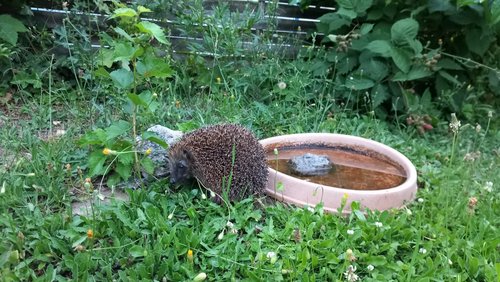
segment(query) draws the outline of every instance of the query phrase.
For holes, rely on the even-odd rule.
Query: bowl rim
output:
[[[320,187],[327,190],[332,189],[352,195],[385,195],[393,193],[399,193],[407,189],[416,184],[417,176],[416,168],[407,157],[395,149],[380,142],[365,138],[352,135],[339,134],[335,133],[299,133],[297,134],[290,134],[271,137],[259,141],[265,149],[272,144],[280,142],[288,142],[298,144],[304,143],[312,137],[322,139],[321,143],[328,144],[357,145],[379,153],[387,157],[402,167],[406,174],[406,180],[398,186],[383,189],[371,190],[365,190],[349,189],[324,185],[318,183],[310,182],[300,179],[278,171],[268,166],[269,173],[269,177],[274,177],[271,175],[276,175],[289,180],[298,182],[300,184],[310,188],[315,188]]]

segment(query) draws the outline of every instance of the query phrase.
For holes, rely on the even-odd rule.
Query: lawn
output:
[[[191,116],[190,121],[198,125],[232,121],[248,126],[262,138],[277,134],[316,131],[349,134],[373,139],[392,146],[410,158],[418,169],[419,185],[417,200],[400,210],[367,212],[366,216],[354,215],[346,217],[324,213],[321,206],[305,208],[270,202],[263,207],[256,207],[251,199],[224,206],[216,205],[206,198],[198,187],[186,187],[174,191],[164,178],[136,190],[125,189],[131,202],[114,201],[108,205],[95,207],[89,216],[72,216],[71,204],[82,186],[78,165],[85,166],[86,150],[76,145],[76,141],[89,127],[89,120],[105,123],[108,118],[125,115],[120,107],[106,106],[98,116],[99,108],[84,99],[74,102],[61,95],[50,113],[43,98],[17,107],[4,108],[0,133],[2,148],[1,233],[2,237],[0,262],[3,280],[110,280],[114,279],[171,281],[190,280],[200,273],[206,273],[208,280],[268,280],[311,281],[354,280],[355,275],[364,281],[497,281],[500,270],[500,203],[497,184],[500,180],[498,141],[500,132],[463,124],[455,135],[448,131],[448,124],[443,122],[430,134],[420,136],[372,117],[341,112],[337,115],[314,122],[315,117],[322,114],[320,107],[297,113],[294,124],[280,118],[281,112],[273,109],[263,115],[261,106],[221,96],[207,102],[207,96],[174,98],[170,95],[160,95],[164,116],[150,117],[154,121],[184,120]],[[49,115],[54,127],[64,128],[65,133],[58,136],[50,132]],[[281,101],[280,109],[296,107],[295,102]],[[100,190],[96,189],[88,197],[96,197]],[[173,122],[164,122],[167,126],[176,127]],[[213,109],[227,109],[223,114]]]
[[[409,91],[412,80],[392,84],[382,77],[375,87],[366,78],[349,78],[388,92],[381,98],[368,90],[345,86],[350,83],[340,63],[318,73],[318,61],[327,60],[331,54],[321,48],[310,48],[294,59],[259,53],[240,59],[221,57],[209,59],[193,56],[176,59],[158,57],[150,42],[163,43],[164,33],[134,16],[136,30],[114,29],[113,37],[102,36],[103,45],[109,46],[93,56],[75,47],[65,57],[55,57],[45,50],[30,57],[14,47],[7,73],[14,74],[0,101],[0,281],[386,281],[500,281],[500,135],[498,119],[498,96],[488,96],[484,80],[478,80],[477,84],[449,89],[442,98],[431,97],[429,88]],[[266,198],[245,200],[220,205],[213,203],[204,189],[196,185],[170,186],[168,177],[155,179],[132,190],[125,180],[138,175],[138,166],[148,171],[153,169],[144,152],[136,152],[134,140],[152,125],[158,124],[187,132],[206,124],[237,123],[249,128],[259,139],[285,134],[312,132],[342,133],[371,139],[395,148],[411,160],[418,170],[418,190],[415,200],[402,209],[358,212],[347,216],[325,213],[322,206],[298,207]],[[92,202],[88,214],[75,214],[74,203],[83,200]],[[463,90],[470,94],[461,108],[453,104],[450,97]],[[397,67],[388,58],[376,58],[371,65]],[[114,18],[130,17],[131,11],[116,9]],[[119,157],[104,154],[104,148],[125,152]],[[12,67],[21,58],[26,69]],[[397,104],[402,96],[405,100],[405,105]],[[464,110],[452,113],[453,107]]]

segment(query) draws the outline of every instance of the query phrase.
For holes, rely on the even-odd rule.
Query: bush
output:
[[[500,53],[497,36],[500,26],[500,1],[485,1],[478,3],[471,1],[388,1],[377,0],[366,1],[337,0],[338,8],[335,12],[324,14],[317,25],[317,31],[325,35],[321,43],[328,47],[323,56],[316,58],[315,71],[319,74],[329,76],[336,84],[338,98],[355,105],[365,105],[365,111],[374,111],[380,117],[386,117],[390,114],[397,115],[403,113],[402,118],[431,116],[434,124],[436,119],[450,112],[459,112],[471,120],[476,120],[499,105],[500,81],[499,63]],[[312,1],[301,1],[307,3]]]

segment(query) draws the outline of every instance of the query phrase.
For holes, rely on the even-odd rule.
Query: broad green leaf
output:
[[[342,16],[348,19],[352,20],[356,18],[357,17],[357,13],[355,11],[346,9],[341,7],[337,12],[337,14]]]
[[[365,76],[375,81],[380,81],[386,77],[388,75],[389,69],[386,63],[385,63],[380,60],[373,58],[370,59],[364,62],[362,62],[359,68],[363,72],[363,76]]]
[[[148,105],[148,103],[138,95],[133,93],[129,93],[127,96],[134,105],[138,106],[142,106],[147,107]]]
[[[152,12],[153,11],[143,6],[139,5],[137,8],[137,11],[139,14]]]
[[[384,102],[389,98],[389,94],[388,90],[386,86],[382,84],[377,84],[376,86],[372,88],[371,93],[372,106],[375,110],[377,108]]]
[[[131,42],[120,42],[115,45],[115,46],[113,54],[113,62],[122,61],[131,61],[135,56],[137,50],[138,49],[133,46]]]
[[[110,174],[109,174],[107,178],[106,184],[108,187],[112,187],[117,185],[118,184],[123,181],[123,180],[118,173],[114,172]]]
[[[133,230],[138,230],[138,227],[131,222],[128,215],[125,215],[119,207],[118,207],[114,209],[114,210],[116,217],[126,226]]]
[[[105,131],[107,135],[107,141],[108,141],[126,133],[132,128],[132,126],[129,122],[122,120],[118,120],[120,121],[115,122],[107,128],[106,127]]]
[[[126,31],[119,27],[115,27],[114,30],[117,34],[121,35],[128,40],[132,42],[134,41],[133,39]]]
[[[421,54],[423,50],[423,46],[422,46],[421,42],[415,39],[413,40],[409,40],[408,43],[409,47],[413,50],[414,54],[417,56]]]
[[[101,150],[99,150],[92,153],[91,153],[88,160],[89,176],[92,177],[98,175],[102,175],[104,172],[104,164],[106,160],[106,156],[103,154]]]
[[[0,39],[2,39],[8,43],[12,45],[16,45],[18,37],[18,33],[21,32],[26,32],[27,30],[23,23],[17,19],[7,14],[3,14],[1,15],[0,16]]]
[[[158,137],[158,135],[153,132],[149,131],[145,131],[142,135],[142,139],[145,140],[147,140],[155,143],[159,145],[163,148],[168,148],[169,145],[165,141]]]
[[[99,128],[97,129],[92,131],[85,134],[78,142],[79,145],[101,145],[106,142],[106,133],[103,129]]]
[[[391,50],[390,54],[395,64],[403,73],[407,73],[410,69],[411,65],[411,57],[409,53],[405,50],[400,48],[394,47]]]
[[[115,170],[123,180],[127,180],[131,175],[132,170],[132,166],[130,165],[126,165],[120,162],[118,162],[114,168]],[[121,158],[121,155],[120,156]]]
[[[364,78],[355,76],[351,76],[346,79],[345,86],[346,87],[350,89],[357,90],[361,90],[370,88],[374,86],[374,82],[371,80],[367,78]]]
[[[427,3],[427,7],[430,13],[452,11],[456,9],[455,6],[450,3],[450,0],[429,0]]]
[[[367,34],[373,29],[374,25],[375,24],[371,24],[365,23],[363,24],[362,24],[359,30],[359,31],[361,35],[365,35]]]
[[[465,33],[465,38],[466,44],[469,50],[481,56],[487,51],[493,39],[491,35],[491,31],[484,30],[479,28],[469,28]]]
[[[392,25],[391,30],[391,40],[397,45],[404,45],[409,43],[416,38],[419,29],[419,25],[417,21],[411,18],[407,18],[398,21]]]
[[[134,160],[134,153],[132,152],[128,153],[121,153],[117,159],[118,162],[125,165],[129,165],[129,166],[133,164]]]
[[[149,174],[153,174],[154,172],[155,166],[153,162],[150,158],[146,157],[141,160],[141,166],[144,170],[145,171]]]
[[[351,57],[346,57],[339,61],[336,65],[338,74],[346,74],[352,71],[358,64],[358,56],[349,56]]]
[[[179,130],[183,132],[188,132],[196,129],[200,126],[196,121],[191,119],[191,120],[180,123],[177,123],[176,125],[178,129]]]
[[[153,113],[159,108],[160,104],[157,98],[155,98],[151,92],[152,91],[146,90],[139,94],[139,96],[140,98],[147,103],[147,110],[152,113]]]
[[[381,266],[386,264],[387,262],[387,260],[385,256],[380,255],[378,256],[368,256],[366,259],[365,263],[370,265],[377,266]]]
[[[352,10],[356,12],[357,14],[361,14],[365,12],[366,10],[372,6],[373,1],[371,0],[337,0],[336,2],[339,6],[340,7],[348,10]]]
[[[374,40],[367,45],[366,48],[367,49],[372,52],[380,55],[383,57],[390,57],[391,55],[391,43],[385,40]]]
[[[438,73],[439,75],[456,86],[459,86],[461,83],[458,79],[451,75],[447,72],[444,70],[440,70]]]
[[[448,58],[441,58],[436,65],[438,67],[443,69],[456,70],[463,70],[463,67],[457,63],[453,60]]]
[[[108,71],[102,67],[100,67],[94,71],[94,75],[97,77],[111,78],[110,77],[110,75]]]
[[[115,50],[111,49],[101,48],[99,50],[98,60],[99,58],[98,63],[99,65],[103,65],[109,68],[111,67],[114,61],[115,54]]]
[[[423,66],[413,66],[409,72],[407,73],[400,72],[396,73],[392,79],[392,81],[408,81],[420,79],[428,76],[432,75],[432,72],[427,68]]]
[[[84,235],[82,236],[72,244],[72,248],[74,248],[79,245],[87,239],[87,235]]]
[[[491,9],[490,14],[492,16],[490,16],[488,24],[491,26],[493,26],[499,23],[500,23],[500,1],[492,1],[490,9]],[[499,276],[500,278],[500,275]]]
[[[113,11],[113,16],[112,14],[110,18],[123,17],[133,17],[137,16],[137,15],[136,11],[130,8],[118,8]]]
[[[136,209],[137,213],[138,220],[143,221],[141,222],[145,222],[147,219],[145,213],[139,208]]]
[[[169,65],[165,60],[152,56],[148,56],[143,60],[138,61],[137,66],[137,71],[142,75],[147,78],[151,77],[166,78],[172,76],[173,72]]]
[[[164,33],[163,29],[158,25],[154,23],[145,21],[142,21],[135,25],[140,31],[151,35],[157,40],[161,43],[165,44],[169,44]]]
[[[366,218],[364,214],[358,209],[353,209],[353,211],[352,211],[358,220],[362,221],[366,221]]]
[[[352,22],[345,18],[335,13],[327,13],[319,18],[320,22],[320,23],[316,24],[318,25],[318,29],[325,32],[326,33],[335,33],[335,31],[342,27],[350,24]]]
[[[124,89],[130,87],[134,80],[134,76],[132,72],[129,70],[122,69],[118,69],[110,73],[110,76],[114,82],[116,87]]]
[[[131,256],[135,258],[139,257],[143,257],[145,254],[145,249],[142,247],[137,245],[133,245],[129,250]]]

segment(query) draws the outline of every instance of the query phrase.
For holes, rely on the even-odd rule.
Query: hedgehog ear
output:
[[[190,161],[192,160],[192,156],[191,152],[186,149],[184,149],[183,152],[184,157],[188,160]]]

